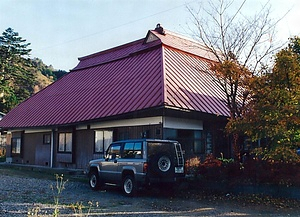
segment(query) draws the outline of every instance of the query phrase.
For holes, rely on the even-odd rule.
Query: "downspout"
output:
[[[53,168],[53,156],[54,152],[53,154],[54,150],[54,130],[51,131],[51,136],[50,151],[50,168]]]

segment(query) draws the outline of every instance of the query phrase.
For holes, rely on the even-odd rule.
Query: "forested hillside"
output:
[[[9,28],[4,31],[0,37],[0,112],[8,112],[17,105],[35,93],[41,90],[67,73],[66,71],[54,69],[51,65],[47,66],[40,58],[31,58],[30,55],[31,49],[28,48],[30,44],[11,28]]]
[[[32,60],[31,58],[31,63],[34,69],[35,69],[36,77],[36,82],[34,86],[34,93],[35,93],[44,88],[53,82],[57,80],[67,73],[66,71],[62,70],[58,70],[54,69],[52,65],[48,66],[45,64],[44,64],[42,60],[38,58],[33,58]]]

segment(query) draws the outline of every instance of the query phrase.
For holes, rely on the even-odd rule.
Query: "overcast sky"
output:
[[[154,29],[157,23],[161,23],[163,27],[171,31],[183,34],[188,33],[187,24],[191,24],[190,20],[191,16],[187,10],[185,5],[196,6],[201,0],[92,0],[0,0],[0,34],[9,27],[13,28],[22,37],[31,43],[31,57],[37,57],[43,60],[46,65],[53,65],[54,68],[68,71],[73,68],[78,64],[78,57],[84,56],[129,42],[145,37],[148,30]],[[282,17],[286,12],[290,11],[281,21],[278,25],[278,38],[282,41],[287,41],[289,36],[300,35],[300,30],[299,26],[300,18],[300,0],[269,0],[272,7],[272,15],[274,19]],[[266,0],[248,0],[244,9],[250,13],[257,11]],[[240,3],[243,1],[239,0],[235,3]],[[208,1],[202,0],[204,4]]]

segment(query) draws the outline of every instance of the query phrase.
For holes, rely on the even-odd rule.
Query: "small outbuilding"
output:
[[[228,140],[223,131],[226,124],[229,112],[225,102],[226,96],[220,89],[209,72],[210,64],[214,62],[214,57],[205,46],[187,38],[165,30],[158,24],[155,30],[148,31],[145,38],[87,56],[79,58],[79,64],[63,77],[29,98],[10,111],[0,122],[0,126],[12,138],[7,141],[7,156],[10,161],[15,163],[55,167],[84,168],[89,160],[103,156],[108,145],[113,141],[126,139],[143,138],[172,139],[177,140],[181,143],[187,159],[194,156],[204,156],[213,152],[218,157],[222,152],[225,157],[230,155],[231,149]]]

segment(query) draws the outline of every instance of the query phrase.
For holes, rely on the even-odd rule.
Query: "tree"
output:
[[[256,78],[252,85],[252,94],[253,98],[248,109],[245,113],[242,121],[236,127],[243,128],[247,135],[254,141],[265,138],[269,139],[268,140],[266,152],[262,154],[267,159],[286,161],[291,161],[291,158],[295,159],[299,158],[296,154],[296,149],[300,147],[300,73],[300,38],[295,37],[290,39],[288,47],[283,49],[276,54],[275,59],[275,64],[272,71]],[[286,153],[292,153],[295,155],[288,154]]]
[[[27,47],[31,44],[26,42],[26,40],[19,36],[20,35],[11,28],[9,28],[4,31],[0,37],[0,94],[1,92],[0,110],[3,112],[7,112],[18,104],[24,100],[29,97],[33,90],[33,86],[35,78],[34,74],[32,71],[31,60],[29,59],[29,55],[32,50]]]
[[[30,61],[32,61],[32,65],[41,73],[45,76],[49,78],[50,80],[55,81],[57,80],[66,74],[67,74],[67,72],[63,70],[58,70],[54,69],[52,65],[48,66],[44,63],[43,62],[41,59],[37,58],[34,58]]]
[[[26,39],[22,39],[17,32],[13,32],[15,31],[11,28],[8,28],[3,32],[1,37],[0,38],[0,44],[1,46],[6,48],[8,52],[12,54],[13,55],[23,56],[28,55],[31,51],[31,49],[28,49],[28,45],[29,47],[30,43],[25,43],[26,41]]]
[[[278,49],[273,42],[274,31],[276,24],[270,17],[270,9],[269,5],[264,5],[260,11],[251,17],[244,14],[242,10],[247,0],[243,1],[236,10],[231,7],[235,1],[223,0],[217,1],[208,1],[208,7],[204,5],[197,11],[189,7],[188,10],[192,16],[194,27],[192,31],[195,38],[206,46],[209,51],[213,54],[215,60],[212,65],[211,70],[207,72],[226,95],[226,104],[230,112],[230,118],[227,127],[228,133],[233,134],[233,146],[235,159],[238,159],[240,150],[238,143],[238,132],[230,123],[234,122],[242,117],[243,112],[246,108],[247,103],[251,97],[249,93],[249,86],[255,75],[260,73],[265,67],[267,58],[274,50]]]
[[[53,72],[55,76],[55,80],[57,80],[64,76],[66,73],[67,75],[67,72],[63,70],[56,70]]]
[[[292,38],[290,38],[290,43],[288,44],[288,48],[298,56],[298,60],[300,63],[300,38],[296,36]]]

